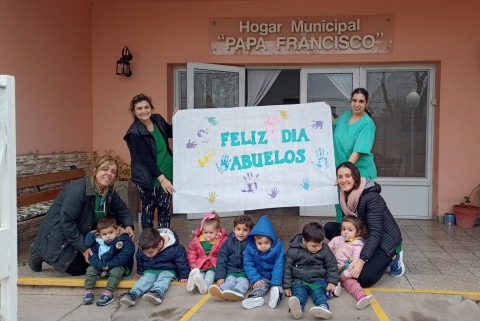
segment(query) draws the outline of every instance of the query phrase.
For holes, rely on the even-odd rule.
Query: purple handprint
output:
[[[188,149],[192,149],[196,148],[197,144],[195,141],[191,141],[190,138],[186,145],[187,150]]]
[[[201,129],[197,131],[197,136],[200,137],[205,137],[203,136],[208,135],[208,129],[202,130],[204,129]]]
[[[272,199],[276,198],[277,195],[278,197],[279,191],[277,187],[273,187],[271,190],[271,193],[267,193],[270,197]]]
[[[323,124],[325,123],[321,120],[316,120],[315,122],[314,120],[311,126],[312,128],[317,129],[319,129],[317,128],[323,129]]]
[[[240,191],[245,192],[251,193],[256,191],[258,186],[257,185],[256,179],[258,178],[259,174],[258,174],[255,176],[252,172],[248,172],[246,176],[243,176],[244,181],[245,180],[247,187],[248,188]]]

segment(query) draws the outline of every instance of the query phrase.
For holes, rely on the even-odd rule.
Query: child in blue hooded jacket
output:
[[[282,283],[284,268],[284,249],[282,241],[276,235],[273,225],[267,216],[263,215],[258,221],[251,231],[247,238],[248,243],[244,255],[244,265],[245,271],[250,282],[253,286],[252,294],[246,300],[242,301],[242,306],[247,309],[258,307],[264,304],[264,297],[271,287],[269,305],[272,309],[276,307],[283,293]]]

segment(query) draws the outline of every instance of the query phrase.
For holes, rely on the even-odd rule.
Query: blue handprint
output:
[[[312,162],[314,165],[320,168],[325,168],[326,170],[329,166],[328,157],[329,153],[326,149],[320,148],[316,151],[317,159],[317,163]]]
[[[271,193],[267,193],[270,197],[272,199],[276,198],[276,197],[279,193],[279,191],[277,187],[273,187],[271,190]]]
[[[316,129],[320,128],[321,130],[323,127],[324,122],[321,120],[314,120],[311,126],[312,128]]]
[[[210,125],[213,126],[215,126],[219,123],[216,121],[216,117],[207,117],[207,119]]]
[[[219,172],[223,174],[224,172],[228,170],[232,161],[232,159],[227,155],[222,155],[222,157],[219,165],[218,161],[216,164],[217,168],[217,169]]]
[[[307,191],[310,189],[310,183],[308,178],[304,178],[302,184],[299,185],[302,186],[303,189]]]
[[[256,191],[258,186],[257,185],[256,179],[258,178],[259,174],[255,175],[251,172],[250,172],[245,176],[243,176],[243,178],[247,186],[247,189],[241,190],[243,192],[254,192]]]
[[[197,144],[195,141],[191,141],[190,138],[186,145],[187,150],[188,149],[192,149],[196,148]]]

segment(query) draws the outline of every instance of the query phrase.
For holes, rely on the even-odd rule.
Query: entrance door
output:
[[[304,68],[301,72],[301,92],[300,99],[302,103],[318,101],[325,101],[331,104],[333,115],[340,115],[350,108],[350,94],[355,87],[365,87],[369,92],[369,108],[373,114],[373,120],[377,128],[373,150],[378,173],[377,181],[382,187],[382,194],[394,216],[398,218],[431,218],[432,160],[433,108],[431,103],[433,99],[433,84],[434,74],[432,66],[412,66],[408,67],[328,68]],[[334,206],[326,207],[302,207],[299,215],[326,216],[335,216]]]
[[[187,66],[187,109],[206,108],[245,107],[245,68],[240,67],[190,62]],[[203,213],[187,213],[187,219],[203,218]],[[243,211],[237,212],[222,212],[221,216],[237,216],[243,214]]]

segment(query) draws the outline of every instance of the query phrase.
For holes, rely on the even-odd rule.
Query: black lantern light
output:
[[[129,51],[128,47],[124,47],[122,50],[122,55],[120,59],[116,61],[116,74],[122,76],[129,77],[132,75],[132,71],[130,69],[130,62],[133,58],[133,56]]]

